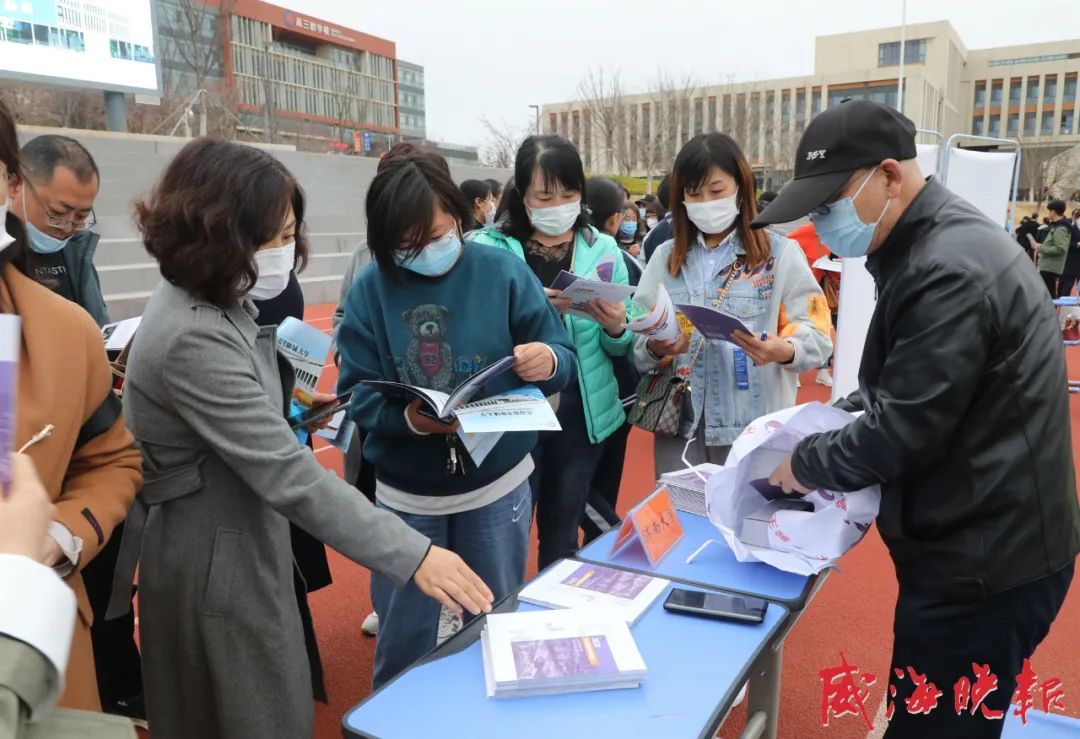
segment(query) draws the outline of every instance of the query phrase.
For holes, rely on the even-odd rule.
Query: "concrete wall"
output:
[[[21,141],[46,133],[66,134],[80,141],[94,156],[103,178],[95,209],[99,224],[95,229],[103,236],[95,260],[112,319],[140,316],[146,301],[160,277],[156,262],[146,253],[132,220],[131,202],[148,193],[163,169],[187,140],[172,137],[132,135],[29,127],[20,128]],[[299,275],[308,305],[337,301],[341,278],[355,248],[365,248],[364,196],[376,170],[377,159],[296,152],[292,147],[252,144],[271,151],[292,171],[307,193],[307,222],[312,253],[307,269]],[[504,182],[512,174],[507,170],[451,166],[456,181],[472,178],[494,178]]]

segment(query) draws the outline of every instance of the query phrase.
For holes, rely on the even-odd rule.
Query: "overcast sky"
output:
[[[272,0],[281,5],[397,42],[397,56],[425,66],[428,138],[481,146],[485,139],[480,117],[524,128],[533,120],[529,105],[573,99],[579,81],[592,66],[603,65],[619,70],[630,92],[645,88],[660,67],[675,75],[691,72],[703,84],[812,74],[815,36],[901,24],[901,0],[698,0],[621,0],[451,0]],[[1080,0],[1042,0],[1028,4],[1010,0],[908,0],[908,23],[950,19],[968,49],[1080,38]]]

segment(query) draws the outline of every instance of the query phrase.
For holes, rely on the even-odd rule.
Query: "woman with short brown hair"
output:
[[[126,593],[138,558],[141,643],[147,708],[155,739],[282,737],[311,736],[313,725],[312,690],[318,683],[318,654],[314,641],[305,642],[288,527],[290,520],[357,563],[373,568],[399,588],[410,582],[451,610],[489,611],[492,594],[458,556],[437,546],[390,513],[376,510],[362,495],[320,464],[298,440],[285,416],[292,394],[293,372],[276,351],[276,328],[257,326],[251,297],[272,298],[286,287],[289,272],[304,258],[304,194],[290,172],[268,152],[238,143],[203,139],[187,144],[168,166],[149,198],[136,204],[137,219],[147,250],[158,260],[164,277],[147,305],[128,360],[124,397],[133,432],[146,459],[146,483],[125,528],[113,605],[127,608],[117,596]]]

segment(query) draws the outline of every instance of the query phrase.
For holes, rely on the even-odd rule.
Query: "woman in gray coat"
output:
[[[135,206],[147,249],[159,262],[163,278],[147,307],[128,362],[124,399],[129,425],[144,456],[145,486],[129,516],[122,546],[115,594],[128,593],[136,558],[140,563],[140,618],[147,708],[155,739],[309,737],[313,728],[312,667],[319,664],[314,644],[306,644],[296,595],[288,522],[293,521],[352,560],[371,568],[401,587],[412,580],[420,590],[454,611],[490,611],[491,592],[456,554],[437,547],[391,513],[377,510],[353,488],[322,468],[289,428],[285,415],[292,395],[293,371],[276,352],[274,327],[259,328],[248,292],[286,284],[288,271],[305,263],[303,192],[290,173],[270,154],[241,144],[203,139],[188,144],[169,165],[149,199]]]

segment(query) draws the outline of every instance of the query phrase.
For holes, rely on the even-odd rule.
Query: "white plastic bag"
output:
[[[836,560],[861,539],[878,513],[881,490],[876,486],[849,493],[819,490],[804,496],[804,500],[814,505],[814,511],[779,511],[769,520],[769,548],[749,545],[739,539],[744,519],[764,506],[769,500],[750,484],[768,477],[801,440],[809,435],[839,429],[856,417],[840,409],[814,402],[763,416],[749,425],[734,443],[724,469],[710,478],[705,489],[709,517],[739,561],[762,561],[782,570],[805,575],[815,574],[835,564]]]

